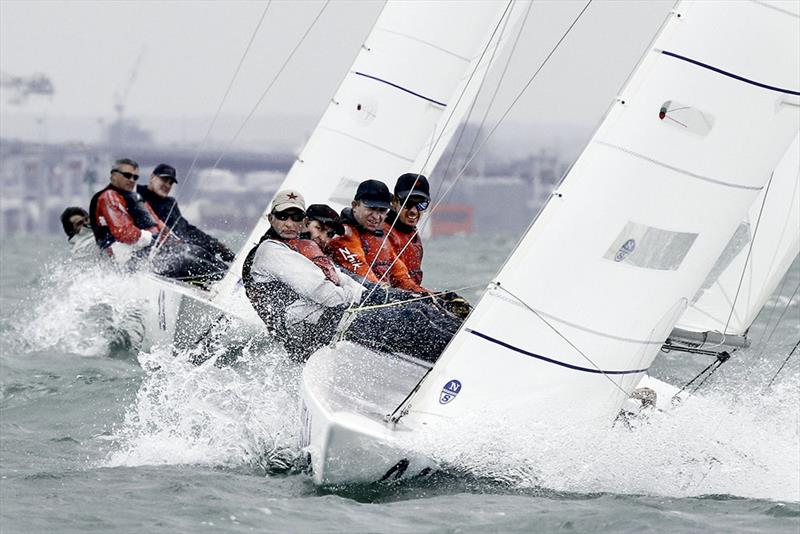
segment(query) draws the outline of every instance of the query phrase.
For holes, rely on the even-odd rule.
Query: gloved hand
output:
[[[472,307],[466,299],[454,292],[448,292],[438,296],[439,302],[442,307],[450,313],[462,319],[466,319],[466,318],[472,310]]]
[[[229,249],[228,248],[223,246],[222,250],[219,253],[220,257],[223,261],[229,263],[235,260],[235,254]]]

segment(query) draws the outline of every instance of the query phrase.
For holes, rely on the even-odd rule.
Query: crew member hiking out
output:
[[[392,200],[392,209],[388,212],[384,226],[384,230],[392,246],[400,255],[400,259],[407,268],[412,279],[418,284],[422,284],[423,274],[422,268],[423,250],[422,240],[418,233],[418,225],[423,212],[428,208],[430,201],[430,190],[427,178],[419,174],[407,173],[400,176],[396,183]]]
[[[359,275],[367,281],[376,283],[380,281],[401,289],[414,292],[425,293],[429,292],[413,280],[407,268],[397,256],[396,251],[390,242],[385,239],[384,230],[384,221],[391,204],[392,195],[385,183],[375,180],[367,180],[359,184],[351,208],[342,211],[342,221],[345,227],[344,235],[334,238],[330,244],[331,253],[337,264]]]
[[[76,259],[97,259],[99,256],[99,250],[96,244],[93,233],[91,229],[89,215],[83,208],[77,207],[68,207],[61,214],[60,219],[63,229],[68,238],[68,242],[72,257]]]
[[[363,285],[339,270],[313,240],[299,238],[305,218],[305,202],[299,192],[287,190],[277,193],[268,216],[271,227],[245,259],[242,273],[246,293],[254,308],[267,326],[295,357],[304,359],[320,346],[331,340],[347,308],[352,304],[359,308],[367,307],[356,314],[344,334],[345,339],[382,352],[397,352],[434,362],[459,327],[460,320],[423,301],[414,301],[411,293],[367,283]],[[371,308],[396,302],[400,304]]]
[[[135,188],[145,201],[165,224],[172,234],[181,239],[181,241],[201,248],[211,256],[217,255],[225,262],[233,261],[235,254],[225,245],[217,239],[194,226],[183,217],[176,199],[170,195],[173,185],[178,183],[176,169],[169,165],[162,163],[154,168],[147,185],[139,185]],[[224,264],[219,266],[223,271],[227,268]]]
[[[412,173],[405,173],[397,179],[392,200],[392,209],[388,212],[384,226],[384,231],[390,244],[408,270],[411,277],[418,284],[422,285],[423,273],[422,269],[423,245],[419,232],[419,225],[422,214],[428,209],[431,200],[429,182],[424,175]],[[464,318],[470,313],[472,308],[466,299],[453,292],[440,293],[437,297],[440,304],[456,316]]]
[[[118,263],[130,269],[137,269],[146,264],[151,246],[159,242],[159,249],[152,262],[152,269],[155,273],[183,280],[193,281],[218,272],[217,266],[195,253],[194,249],[171,234],[149,205],[135,191],[135,183],[139,176],[139,165],[135,160],[124,158],[115,161],[110,174],[110,184],[92,197],[89,212],[92,229],[98,247]]]

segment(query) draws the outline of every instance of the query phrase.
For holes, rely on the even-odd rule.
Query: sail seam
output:
[[[404,87],[394,83],[377,77],[372,75],[356,71],[354,74],[360,76],[385,84],[422,99],[442,107],[447,107],[447,104],[428,97]]]
[[[465,57],[440,46],[434,44],[428,41],[403,33],[383,28],[376,27],[375,29],[380,31],[398,36],[423,44],[427,46],[445,53],[465,62],[471,62],[470,58]]]
[[[588,368],[564,362],[533,353],[499,340],[477,331],[467,328],[465,331],[485,340],[524,355],[550,363],[574,370],[596,374],[611,375],[616,375],[633,374],[646,372],[649,368],[629,370],[608,370]]]
[[[594,143],[618,150],[643,160],[668,169],[697,179],[703,181],[731,188],[749,190],[760,191],[764,186],[750,186],[731,183],[697,174],[665,163],[623,147],[607,142],[598,140]]]
[[[415,160],[396,153],[382,147],[369,142],[365,140],[339,130],[328,127],[323,126],[319,126],[318,129],[325,130],[330,132],[335,133],[361,143],[368,146],[385,153],[408,162],[412,162]]]
[[[791,16],[795,18],[800,18],[800,15],[773,5],[768,4],[760,0],[751,0],[752,2],[765,8],[774,10],[783,14]]]
[[[490,292],[489,294],[512,305],[525,309],[529,309],[542,316],[573,328],[593,334],[598,336],[625,342],[644,345],[656,345],[661,346],[664,341],[657,341],[643,340],[623,337],[599,331],[571,322],[565,320],[559,317],[528,306],[515,300],[493,292]]]
[[[766,84],[753,80],[744,77],[701,62],[675,53],[664,50],[662,50],[661,53],[668,56],[693,64],[734,79],[759,87],[773,91],[796,96],[800,96],[800,91],[796,91]]]

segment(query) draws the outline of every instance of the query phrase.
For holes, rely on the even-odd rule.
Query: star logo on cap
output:
[[[287,195],[288,199],[293,200],[297,199],[297,195],[293,193],[288,193]]]

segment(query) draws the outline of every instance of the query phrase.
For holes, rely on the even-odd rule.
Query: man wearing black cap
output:
[[[217,239],[207,234],[188,222],[182,215],[175,198],[169,196],[172,188],[177,181],[175,167],[162,163],[155,167],[151,175],[147,186],[141,185],[137,186],[137,191],[175,236],[184,242],[201,248],[211,256],[219,255],[224,262],[232,262],[235,256],[231,250]],[[224,270],[224,264],[220,267]]]
[[[394,195],[392,201],[392,208],[387,215],[384,231],[393,247],[400,255],[400,259],[409,271],[412,278],[417,284],[421,284],[423,277],[422,265],[423,251],[423,245],[417,229],[422,213],[428,208],[430,201],[430,190],[427,178],[421,174],[407,173],[399,176],[394,189]]]
[[[367,180],[359,184],[351,208],[343,211],[342,218],[345,228],[344,234],[333,239],[330,244],[329,249],[336,263],[360,276],[367,281],[375,283],[382,282],[387,283],[394,287],[417,293],[429,292],[413,280],[407,268],[397,256],[397,252],[385,237],[384,230],[384,221],[391,204],[392,196],[387,186],[382,182],[375,180]]]
[[[344,234],[344,229],[339,216],[334,209],[327,205],[323,204],[311,204],[306,210],[303,230],[300,235],[301,238],[313,240],[319,246],[321,250],[327,252],[330,242],[335,236]]]

